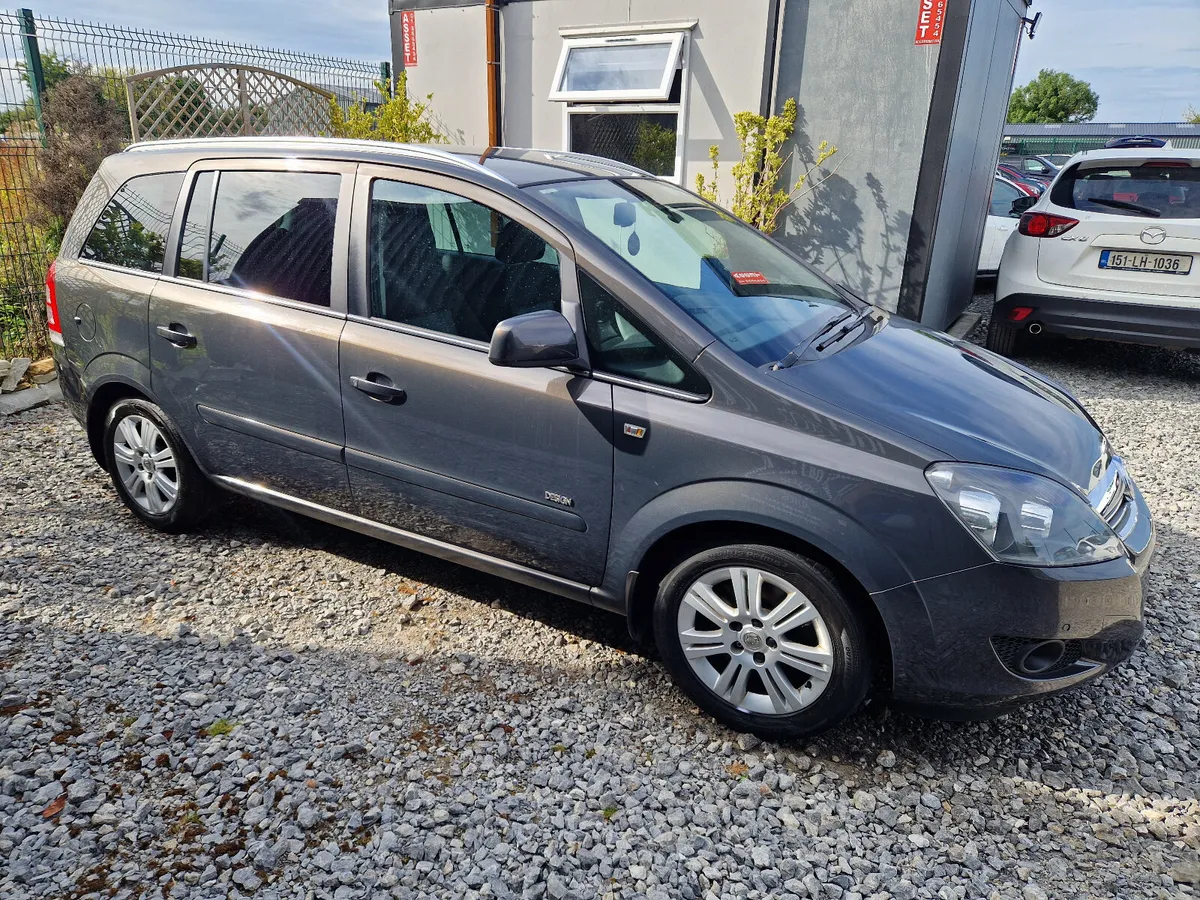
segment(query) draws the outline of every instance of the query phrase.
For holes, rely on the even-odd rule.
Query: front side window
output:
[[[1168,219],[1200,219],[1200,167],[1194,167],[1184,160],[1150,160],[1138,165],[1116,162],[1087,166],[1077,164],[1055,183],[1051,199],[1055,205],[1090,212]]]
[[[456,194],[407,183],[379,179],[372,184],[369,227],[369,272],[372,316],[472,340],[489,341],[498,321],[528,312],[560,308],[561,285],[558,253],[534,232],[496,210]]]
[[[197,176],[181,241],[179,276],[326,307],[330,305],[334,233],[341,176],[336,174],[262,171],[225,171]],[[212,177],[217,179],[216,201],[209,210]]]
[[[687,363],[663,341],[655,335],[602,286],[582,270],[579,274],[580,299],[584,314],[586,335],[591,365],[595,370],[697,394],[707,394],[707,388],[702,378],[691,370]]]
[[[161,273],[166,239],[173,211],[184,177],[183,173],[165,173],[134,177],[123,185],[104,208],[80,252],[79,258],[152,273]]]
[[[723,343],[754,366],[781,360],[832,316],[849,309],[851,304],[815,273],[757,231],[746,226],[730,214],[673,185],[654,179],[585,180],[534,186],[527,189],[606,244],[612,253],[639,272]]]
[[[1006,182],[996,179],[994,183],[989,214],[998,217],[1012,217],[1012,203],[1024,194]]]

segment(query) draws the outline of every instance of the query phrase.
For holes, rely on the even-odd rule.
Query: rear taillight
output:
[[[1056,237],[1068,231],[1078,224],[1078,220],[1071,218],[1050,213],[1029,211],[1023,214],[1018,225],[1018,230],[1020,234],[1037,238],[1043,238]]]
[[[45,283],[46,287],[46,310],[47,326],[51,342],[63,346],[63,340],[61,320],[59,314],[56,291],[55,264],[52,260],[47,271]]]

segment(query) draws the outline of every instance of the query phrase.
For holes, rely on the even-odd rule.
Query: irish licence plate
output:
[[[1099,268],[1177,275],[1186,275],[1190,273],[1193,261],[1193,255],[1175,254],[1151,254],[1136,252],[1105,250],[1100,253]]]

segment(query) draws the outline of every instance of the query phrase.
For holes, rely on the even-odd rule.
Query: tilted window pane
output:
[[[208,281],[322,306],[330,305],[332,257],[340,175],[293,172],[227,171],[220,173],[209,248],[210,261]]]
[[[183,173],[165,173],[132,178],[120,188],[101,213],[80,254],[80,258],[159,274],[162,270],[165,245],[173,211],[184,177]]]
[[[569,49],[561,86],[563,92],[653,91],[659,88],[663,80],[666,68],[671,62],[672,43],[636,43],[593,47],[573,47]]]

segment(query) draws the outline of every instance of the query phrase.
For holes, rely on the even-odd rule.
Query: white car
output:
[[[1071,158],[1049,188],[1021,218],[1016,232],[1006,245],[1000,264],[987,348],[1011,355],[1028,336],[1045,333],[1183,348],[1200,348],[1200,149],[1140,148],[1087,151]]]
[[[1005,246],[1011,234],[1016,230],[1021,213],[1014,210],[1013,202],[1030,195],[1009,179],[995,176],[977,269],[978,277],[986,277],[996,275]]]

